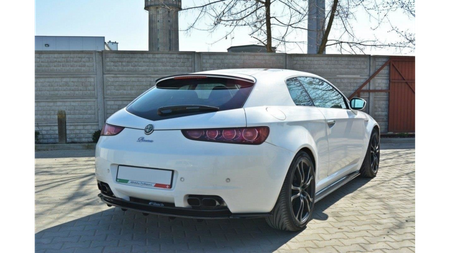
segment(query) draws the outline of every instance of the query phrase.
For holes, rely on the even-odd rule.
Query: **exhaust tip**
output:
[[[188,195],[187,202],[191,207],[198,209],[198,208],[203,209],[209,209],[226,208],[226,204],[222,198],[218,196],[208,195]]]
[[[195,197],[189,197],[187,200],[187,201],[190,206],[194,206],[196,207],[201,206],[201,203],[199,198]]]
[[[100,181],[99,180],[97,185],[99,189],[101,192],[102,193],[108,196],[114,196],[114,195],[111,189],[108,184]]]
[[[203,206],[208,207],[215,207],[220,205],[220,204],[216,199],[210,198],[204,198],[202,201]]]

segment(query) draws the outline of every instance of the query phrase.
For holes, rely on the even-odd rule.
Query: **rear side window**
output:
[[[294,102],[297,106],[314,106],[314,104],[309,95],[303,86],[297,78],[291,78],[286,81],[287,87],[292,98]]]
[[[253,83],[240,80],[226,78],[206,77],[196,77],[189,76],[182,78],[178,78],[168,79],[160,82],[154,87],[139,97],[127,107],[127,111],[140,117],[152,120],[159,120],[202,113],[242,108],[248,97],[253,87]]]
[[[343,96],[332,86],[326,82],[317,78],[311,77],[298,77],[298,80],[301,82],[313,101],[315,106],[325,108],[336,108],[347,109],[347,105]]]

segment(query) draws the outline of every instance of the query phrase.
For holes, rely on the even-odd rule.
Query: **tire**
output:
[[[376,177],[379,168],[380,156],[380,139],[378,131],[375,129],[371,132],[371,136],[365,158],[361,168],[360,171],[361,176],[367,178],[372,178]]]
[[[315,171],[314,164],[310,156],[305,151],[300,151],[294,158],[291,164],[282,187],[278,200],[273,210],[273,215],[265,219],[268,225],[276,229],[288,231],[299,231],[305,228],[308,222],[312,219],[314,207],[315,193]]]

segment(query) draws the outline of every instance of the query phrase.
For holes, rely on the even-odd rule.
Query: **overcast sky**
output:
[[[106,41],[110,40],[119,42],[119,50],[148,50],[148,13],[144,8],[144,0],[79,0],[75,1],[67,0],[36,0],[35,5],[35,35],[78,36],[104,36]],[[194,31],[190,33],[180,31],[180,51],[212,51],[225,52],[231,46],[250,44],[258,44],[255,40],[249,37],[247,29],[243,28],[235,31],[232,37],[226,40],[216,41],[227,33],[225,29],[220,29],[213,34],[206,32]],[[362,12],[355,24],[355,32],[366,38],[372,38],[376,36],[384,39],[395,40],[397,35],[388,32],[388,28],[384,27],[374,34],[370,28],[369,20]],[[393,18],[394,22],[414,32],[415,24],[414,20],[410,20],[400,13]],[[292,45],[287,47],[279,46],[277,51],[292,53],[306,53],[306,44],[302,47]],[[181,31],[194,18],[191,12],[180,12],[179,21]],[[399,52],[391,49],[367,51],[368,54],[415,54],[410,50]],[[296,35],[294,39],[300,41],[306,41],[306,33]],[[184,0],[183,6],[192,5],[192,0]],[[338,50],[328,49],[327,53],[338,53]]]

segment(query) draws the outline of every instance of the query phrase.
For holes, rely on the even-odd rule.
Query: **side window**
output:
[[[330,108],[339,108],[348,109],[344,98],[336,89],[326,82],[316,78],[308,77],[300,77],[298,78],[303,85],[317,107]]]
[[[294,102],[297,106],[314,106],[314,104],[303,86],[297,78],[291,78],[286,81],[287,87],[289,91],[290,95]]]

